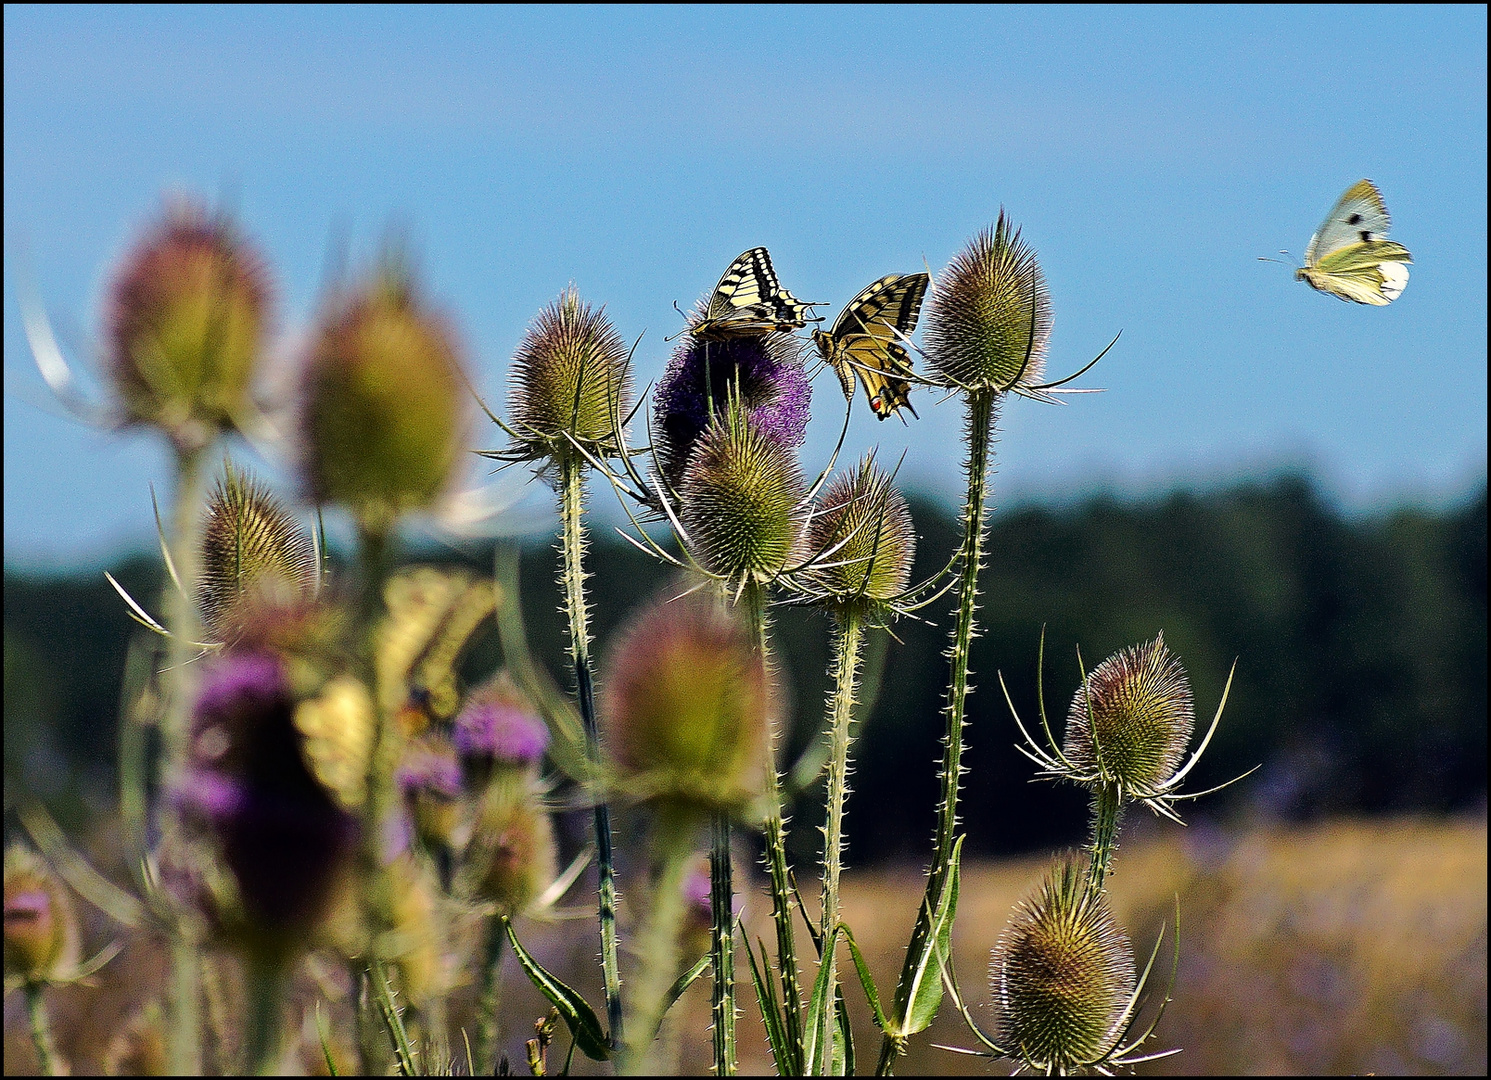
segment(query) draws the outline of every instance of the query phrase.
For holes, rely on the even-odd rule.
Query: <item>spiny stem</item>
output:
[[[801,995],[795,949],[792,901],[786,853],[786,831],[776,759],[776,733],[774,724],[768,736],[765,836],[767,866],[773,903],[773,912],[777,941],[778,962],[783,993],[784,1021],[787,1043],[795,1055],[800,1053],[803,1042],[802,1034]],[[757,648],[766,663],[769,659],[764,586],[752,581],[745,588],[744,597],[755,634]],[[797,1061],[788,1072],[801,1074],[801,1063]]]
[[[1110,872],[1117,845],[1116,841],[1124,810],[1120,791],[1117,785],[1112,783],[1101,783],[1094,787],[1092,794],[1092,842],[1090,848],[1091,857],[1088,881],[1089,891],[1095,896],[1102,892],[1106,876]]]
[[[559,452],[564,586],[579,707],[585,734],[587,752],[592,763],[599,765],[599,743],[589,648],[588,611],[584,590],[585,576],[583,557],[586,540],[583,522],[585,459],[572,449]],[[624,1037],[617,934],[617,901],[614,861],[608,802],[598,798],[594,809],[599,881],[599,914],[602,948],[602,960],[610,1042],[613,1049],[621,1047]]]
[[[170,635],[167,666],[162,678],[168,703],[163,733],[164,752],[162,788],[168,791],[177,784],[186,762],[190,739],[190,716],[195,696],[197,666],[192,663],[199,634],[195,592],[199,574],[202,489],[206,448],[178,448],[176,460],[176,486],[167,545],[181,588],[167,578],[164,593]],[[168,1035],[168,1069],[179,1076],[201,1073],[200,973],[197,943],[187,921],[175,919],[171,930],[170,1025]],[[162,820],[163,844],[176,844],[180,826],[173,811],[167,809]]]
[[[843,854],[843,815],[848,793],[848,755],[851,736],[850,727],[856,696],[863,614],[858,604],[845,606],[839,617],[830,728],[831,755],[829,765],[821,917],[821,932],[824,943],[834,940],[833,932],[839,921],[839,885]],[[830,968],[827,1000],[833,1001],[837,983],[836,950],[823,955],[820,962]],[[833,1009],[823,1011],[825,1030],[816,1034],[820,1045],[826,1046],[837,1030]]]
[[[52,1034],[49,1016],[43,996],[44,986],[41,982],[27,981],[24,985],[24,993],[32,1038],[42,1074],[49,1076],[67,1075],[68,1071],[57,1052]]]
[[[962,735],[968,686],[969,649],[975,626],[977,579],[981,565],[985,523],[988,462],[997,390],[985,389],[968,393],[968,423],[967,493],[963,515],[964,535],[962,539],[958,613],[951,648],[951,676],[945,713],[947,719],[941,775],[941,796],[933,859],[924,896],[907,950],[897,994],[901,1014],[894,1019],[904,1025],[911,1007],[909,984],[921,968],[926,951],[935,946],[930,937],[932,916],[939,906],[948,875],[957,825],[957,802],[961,771]],[[893,1035],[886,1034],[876,1075],[890,1075],[896,1053],[892,1046]]]
[[[711,960],[714,974],[712,1004],[714,1063],[716,1076],[735,1076],[737,1057],[736,1047],[733,954],[733,894],[729,818],[717,813],[712,820],[711,873]]]
[[[481,966],[478,999],[478,1052],[481,1058],[483,1070],[489,1075],[493,1074],[498,1064],[499,1052],[499,1027],[498,1012],[501,994],[500,969],[506,938],[502,920],[492,916],[487,923]]]

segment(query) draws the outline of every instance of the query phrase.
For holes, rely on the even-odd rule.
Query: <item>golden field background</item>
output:
[[[1484,1074],[1487,1062],[1487,835],[1485,819],[1345,820],[1303,828],[1258,828],[1240,832],[1155,825],[1134,814],[1110,886],[1115,910],[1145,956],[1179,896],[1182,914],[1181,959],[1174,996],[1151,1049],[1184,1047],[1183,1054],[1144,1067],[1155,1074]],[[92,987],[55,991],[59,1047],[79,1074],[101,1071],[110,1038],[160,983],[160,951],[148,941],[133,941]],[[987,953],[1016,902],[1036,883],[1046,863],[1039,857],[966,865],[955,942],[957,966],[977,1018],[987,1021]],[[890,996],[922,882],[914,868],[845,874],[844,909],[884,994]],[[520,924],[522,936],[542,962],[598,1002],[593,920]],[[943,1015],[898,1064],[898,1074],[1004,1075],[1009,1067],[933,1049],[931,1043],[971,1046],[972,1040],[946,1004]],[[690,991],[674,1012],[668,1035],[683,1070],[703,1074],[709,1067],[707,979]],[[507,959],[506,1041],[515,1071],[524,1072],[522,1044],[546,1006]],[[741,1073],[769,1073],[771,1067],[742,955]],[[879,1042],[846,956],[843,960],[862,1073],[872,1071]],[[6,1001],[5,1071],[26,1073],[34,1068],[18,995]],[[743,913],[752,936],[770,937],[768,903],[754,878]],[[223,964],[229,1028],[239,1005],[231,964]],[[318,985],[307,975],[297,1007],[309,1015]],[[1168,939],[1156,968],[1161,988],[1170,966]],[[305,1044],[298,1066],[314,1067],[318,1054]],[[603,1071],[588,1061],[576,1060],[576,1074]],[[455,1020],[467,1002],[457,994]],[[802,933],[799,950],[812,950]]]

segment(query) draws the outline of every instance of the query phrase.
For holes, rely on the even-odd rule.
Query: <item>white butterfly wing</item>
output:
[[[1390,218],[1379,190],[1370,180],[1363,179],[1352,186],[1342,195],[1325,220],[1312,237],[1305,251],[1305,266],[1313,266],[1331,252],[1351,244],[1386,239],[1390,228]]]

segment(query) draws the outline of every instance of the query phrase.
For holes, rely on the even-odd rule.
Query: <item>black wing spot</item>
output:
[[[1372,235],[1370,231],[1366,230],[1362,230],[1359,234],[1362,242],[1367,243],[1371,241]]]
[[[1352,213],[1347,219],[1347,224],[1355,226],[1362,221],[1362,216],[1358,213]]]

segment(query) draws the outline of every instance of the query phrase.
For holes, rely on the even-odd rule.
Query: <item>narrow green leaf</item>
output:
[[[841,985],[836,988],[835,1005],[838,1033],[836,1040],[832,1074],[840,1076],[855,1076],[856,1066],[851,1025]]]
[[[779,1075],[790,1075],[790,1068],[785,1068],[783,1064],[790,1062],[790,1049],[780,1008],[780,1004],[776,996],[764,942],[757,939],[761,953],[761,966],[757,961],[748,939],[742,938],[750,965],[752,978],[773,1058]],[[766,974],[761,973],[762,964],[767,967]]]
[[[834,1025],[829,1009],[829,988],[834,950],[840,931],[836,926],[824,946],[817,976],[810,996],[805,1027],[804,1059],[808,1066],[808,1074],[815,1076],[829,1075],[833,1059]]]
[[[818,928],[817,921],[810,917],[804,901],[794,873],[789,871],[789,881],[800,912],[818,956],[821,958],[823,951],[822,935]]]
[[[873,977],[863,956],[848,926],[841,923],[839,927],[848,943],[857,973],[868,1002],[871,1007],[877,1028],[883,1032],[887,1031],[889,1022],[884,1012]]]
[[[331,1035],[328,1023],[321,1009],[321,1002],[317,999],[315,1011],[315,1019],[318,1038],[320,1047],[329,1076],[336,1077],[340,1075],[331,1048]]]
[[[924,1031],[935,1018],[942,1001],[941,957],[948,955],[958,899],[960,854],[964,837],[960,836],[955,840],[949,863],[947,882],[931,920],[914,971],[900,1035],[907,1036]]]
[[[369,973],[377,1002],[388,1030],[395,1055],[398,1074],[402,1076],[415,1076],[414,1052],[402,1021],[402,1017],[394,1002],[392,992],[387,980],[386,971],[381,963],[376,961],[371,965]]]
[[[706,952],[691,968],[683,973],[674,983],[665,996],[663,1006],[659,1016],[660,1021],[677,1001],[688,989],[711,965],[711,956]]]
[[[603,1061],[609,1058],[610,1050],[605,1034],[594,1011],[579,993],[570,988],[547,971],[522,947],[508,918],[504,917],[503,923],[508,939],[521,966],[532,982],[559,1012],[579,1049],[592,1060]]]

